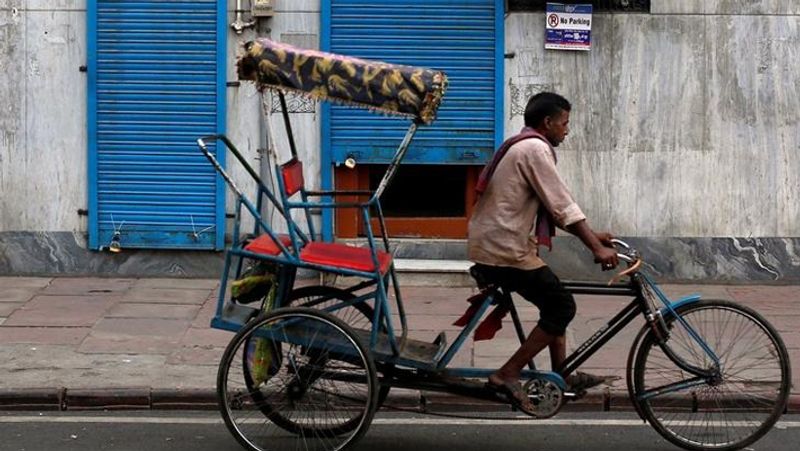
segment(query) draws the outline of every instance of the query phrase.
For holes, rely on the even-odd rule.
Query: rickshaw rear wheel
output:
[[[320,310],[353,300],[357,297],[349,291],[335,287],[318,285],[298,288],[290,292],[285,301],[286,307],[305,307]],[[360,302],[328,313],[343,321],[349,326],[355,329],[371,329],[374,309],[364,302]],[[261,410],[264,415],[277,425],[291,432],[295,432],[299,429],[291,419],[283,417],[266,403],[262,403]],[[338,435],[346,433],[358,425],[358,418],[354,416],[353,421],[347,422],[332,429],[327,433]],[[255,383],[249,369],[245,368],[243,372],[244,380],[248,390],[255,393],[255,397],[260,396],[254,388]],[[390,390],[390,385],[380,385],[378,393],[378,407],[382,406],[387,397]],[[289,396],[293,398],[302,397],[302,390],[295,385],[290,388]],[[381,373],[387,374],[392,370],[393,365],[386,364],[381,366]],[[254,344],[250,343],[242,348],[242,352],[246,354],[253,348]],[[248,361],[244,355],[242,360],[246,366]],[[270,343],[274,346],[280,348],[280,343]]]
[[[225,424],[244,447],[254,451],[288,449],[339,450],[356,441],[365,433],[377,409],[379,383],[373,359],[351,328],[341,320],[325,312],[307,308],[281,308],[263,314],[246,324],[233,338],[223,355],[217,378],[219,405]],[[259,355],[255,355],[253,343],[262,339]]]
[[[332,286],[316,285],[302,287],[292,290],[289,294],[286,302],[287,306],[296,307],[307,307],[322,310],[326,308],[351,301],[357,297],[352,292]],[[374,308],[365,302],[359,302],[329,313],[342,320],[347,324],[355,329],[371,330],[374,317]],[[391,386],[382,384],[378,394],[378,407],[382,406],[388,396]],[[389,376],[394,368],[393,364],[381,364],[378,371],[385,376]],[[386,333],[386,327],[381,324],[380,331]]]

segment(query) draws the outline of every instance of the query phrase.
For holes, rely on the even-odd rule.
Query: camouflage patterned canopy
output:
[[[443,72],[420,68],[364,60],[311,50],[301,49],[262,38],[245,44],[245,55],[238,60],[239,79],[255,81],[260,89],[267,88],[291,90],[322,100],[330,100],[381,111],[390,114],[397,114],[417,118],[426,124],[433,121],[447,85],[447,77]]]

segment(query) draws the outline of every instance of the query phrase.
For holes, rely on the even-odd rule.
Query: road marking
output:
[[[113,417],[91,416],[0,416],[0,423],[97,423],[120,424],[182,424],[193,425],[224,424],[222,419],[207,418],[143,417]]]
[[[557,419],[535,420],[522,417],[503,419],[413,418],[377,418],[372,421],[372,425],[418,425],[441,426],[473,426],[477,425],[494,426],[519,425],[532,426],[618,426],[623,427],[648,426],[644,421],[631,419]],[[209,425],[224,424],[221,418],[132,417],[74,416],[15,416],[0,416],[0,423],[95,423],[118,424],[148,424]],[[739,421],[725,423],[721,422],[714,422],[708,425],[735,427],[752,426],[752,423]],[[800,427],[800,421],[779,421],[774,427],[779,429]]]

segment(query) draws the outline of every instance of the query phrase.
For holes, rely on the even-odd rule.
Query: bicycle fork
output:
[[[721,365],[719,359],[716,355],[694,329],[673,308],[665,307],[664,309],[646,314],[647,321],[656,338],[658,346],[664,353],[678,368],[695,376],[681,381],[666,385],[645,393],[638,397],[639,402],[664,394],[706,384],[713,386],[722,383]],[[676,322],[684,328],[690,337],[712,361],[710,368],[701,368],[691,364],[675,353],[669,343],[671,335],[670,330]],[[667,325],[664,315],[664,310],[675,317],[671,325]]]

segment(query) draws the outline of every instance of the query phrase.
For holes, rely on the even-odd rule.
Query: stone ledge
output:
[[[151,405],[149,388],[100,388],[98,389],[66,389],[65,404],[65,410],[125,410],[150,409]]]
[[[5,410],[65,410],[65,395],[66,389],[62,388],[42,388],[10,389],[0,389],[0,409]]]

